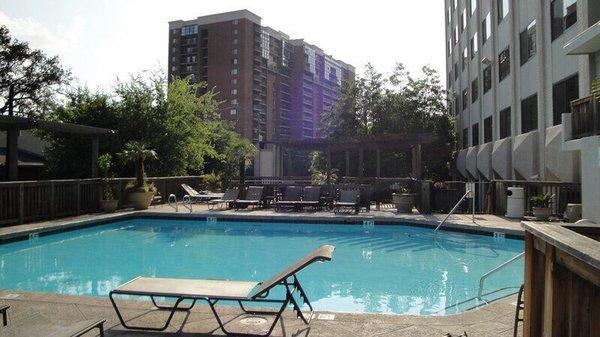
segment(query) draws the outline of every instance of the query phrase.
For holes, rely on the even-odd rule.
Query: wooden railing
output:
[[[39,220],[50,219],[99,211],[99,200],[101,199],[102,183],[99,179],[82,179],[76,180],[21,181],[0,183],[0,225],[29,222]],[[156,177],[148,178],[156,187],[160,195],[164,196],[162,202],[165,202],[169,194],[182,195],[183,191],[179,185],[184,183],[197,187],[202,181],[202,176],[187,176],[185,177]],[[119,207],[128,207],[126,188],[128,183],[134,181],[134,178],[116,178],[109,180],[115,192],[115,198],[119,200]]]
[[[596,135],[600,135],[600,99],[596,97],[592,96],[580,99],[571,102],[572,111],[571,115],[572,127],[572,139],[578,139]]]
[[[552,336],[597,336],[600,331],[600,244],[597,240],[600,235],[600,227],[573,226],[568,228],[553,224],[537,224],[525,222],[523,226],[525,230],[525,272],[523,337]]]

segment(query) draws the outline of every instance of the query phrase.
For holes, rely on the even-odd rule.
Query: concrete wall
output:
[[[600,224],[600,136],[594,136],[575,140],[567,141],[564,146],[564,150],[578,152],[581,156],[581,171],[582,193],[582,217],[593,221]]]

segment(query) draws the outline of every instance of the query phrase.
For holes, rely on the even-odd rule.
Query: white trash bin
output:
[[[507,210],[506,217],[511,218],[523,218],[525,214],[525,193],[524,188],[518,187],[509,187],[507,191]]]

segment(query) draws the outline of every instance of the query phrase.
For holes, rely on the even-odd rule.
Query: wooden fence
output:
[[[102,186],[102,181],[98,179],[83,179],[79,180],[61,180],[0,182],[0,225],[29,222],[39,220],[50,219],[99,211],[99,202],[101,198]],[[185,177],[152,177],[147,179],[156,186],[165,203],[168,195],[175,194],[179,196],[183,194],[180,184],[185,183],[197,187],[202,181],[202,176],[187,176]],[[109,180],[115,191],[115,196],[119,201],[119,207],[128,207],[126,188],[127,184],[134,181],[134,178],[116,178]]]
[[[600,329],[600,242],[597,241],[600,236],[600,227],[585,227],[581,226],[565,227],[553,224],[548,225],[525,223],[525,294],[523,332],[523,337],[554,336],[598,336]]]

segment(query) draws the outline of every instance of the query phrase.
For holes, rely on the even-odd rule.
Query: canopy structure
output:
[[[0,115],[0,131],[7,131],[6,171],[7,180],[18,180],[18,141],[20,130],[26,130],[35,129],[58,133],[67,133],[80,135],[83,137],[91,139],[91,177],[98,177],[97,163],[99,144],[99,138],[107,136],[114,135],[118,132],[114,130],[76,124],[52,121],[16,116]]]
[[[380,166],[380,150],[395,150],[406,151],[411,150],[412,156],[412,176],[415,178],[421,178],[421,145],[434,142],[437,139],[433,133],[427,132],[425,133],[414,133],[392,134],[377,136],[361,136],[344,138],[340,139],[326,138],[309,139],[269,142],[282,150],[289,149],[294,150],[317,151],[323,152],[327,154],[327,177],[330,178],[331,172],[331,154],[334,152],[345,152],[346,166],[346,175],[349,176],[350,158],[349,151],[358,151],[359,157],[359,177],[362,177],[364,173],[364,150],[376,151],[376,174],[379,178],[381,173]],[[279,156],[283,156],[283,151],[278,151]],[[279,163],[283,162],[281,157]],[[292,161],[288,159],[288,164]]]

